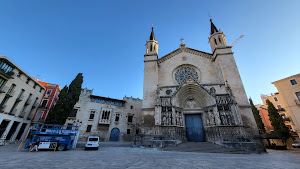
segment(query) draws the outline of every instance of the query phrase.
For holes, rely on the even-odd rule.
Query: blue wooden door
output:
[[[196,114],[194,115],[185,115],[185,121],[187,133],[187,137],[188,141],[200,142],[204,142],[205,141],[205,137],[203,127],[202,118],[200,114]]]
[[[110,137],[110,141],[119,141],[120,130],[117,128],[113,128],[111,131]]]

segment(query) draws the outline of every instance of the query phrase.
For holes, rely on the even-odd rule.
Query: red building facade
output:
[[[38,82],[43,85],[46,89],[44,93],[43,97],[35,114],[32,122],[35,123],[40,122],[38,123],[43,123],[46,119],[51,108],[55,105],[57,100],[58,100],[58,96],[61,90],[60,86],[55,84],[51,84],[46,82],[41,81],[37,79]]]

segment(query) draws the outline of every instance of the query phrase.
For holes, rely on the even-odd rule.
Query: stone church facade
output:
[[[153,28],[149,39],[146,43],[146,53],[144,56],[144,75],[143,98],[141,128],[144,135],[144,145],[156,139],[164,140],[197,141],[206,141],[220,144],[224,146],[255,150],[263,150],[263,145],[258,137],[258,131],[245,91],[232,51],[232,46],[227,45],[224,33],[217,29],[211,20],[211,31],[209,41],[211,47],[212,53],[208,53],[186,47],[184,43],[180,44],[179,48],[162,57],[158,58],[158,43],[155,38]]]

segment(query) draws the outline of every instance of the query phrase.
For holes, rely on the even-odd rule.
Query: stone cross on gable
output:
[[[183,44],[183,40],[185,39],[181,38],[180,40],[182,45]]]

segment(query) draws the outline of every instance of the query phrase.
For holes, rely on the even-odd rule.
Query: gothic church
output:
[[[163,140],[174,140],[200,142],[213,142],[224,146],[237,148],[241,149],[258,151],[264,149],[261,140],[257,138],[258,134],[257,128],[245,91],[232,51],[232,46],[227,45],[224,33],[216,28],[211,19],[211,29],[209,41],[211,47],[212,53],[208,53],[187,47],[184,43],[180,44],[179,48],[162,57],[158,58],[158,51],[159,47],[158,42],[155,38],[153,28],[149,39],[146,43],[146,53],[144,56],[144,80],[141,129],[144,135],[143,142],[146,144],[156,139]]]

